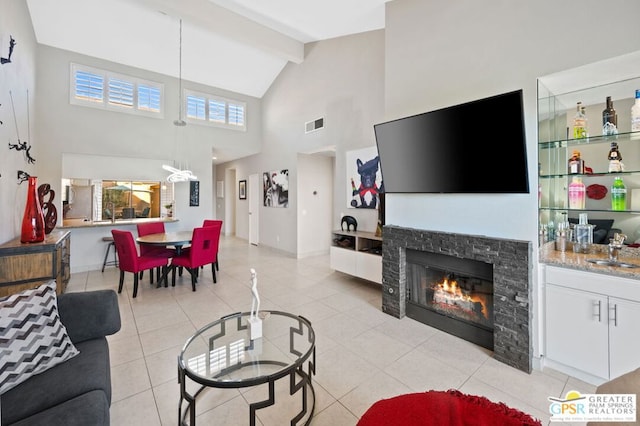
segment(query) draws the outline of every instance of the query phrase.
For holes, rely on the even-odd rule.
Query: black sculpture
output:
[[[36,160],[30,154],[31,145],[26,142],[27,141],[21,142],[20,143],[19,139],[17,144],[14,144],[8,143],[9,149],[14,149],[17,151],[25,151],[25,153],[26,159],[29,164],[33,164]]]
[[[8,57],[6,58],[0,58],[0,64],[12,63],[11,62],[11,57],[16,43],[15,39],[11,36],[10,35],[9,52]]]

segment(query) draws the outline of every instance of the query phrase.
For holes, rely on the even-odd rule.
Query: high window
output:
[[[80,105],[160,118],[164,117],[163,105],[164,85],[159,83],[72,63],[70,75],[70,104]]]
[[[246,130],[246,103],[208,94],[185,90],[186,106],[186,120],[191,123],[221,127],[244,131]]]

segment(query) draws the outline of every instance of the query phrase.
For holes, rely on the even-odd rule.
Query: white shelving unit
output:
[[[330,248],[330,260],[331,268],[358,277],[381,284],[382,282],[382,259],[381,255],[382,245],[382,238],[377,236],[373,233],[360,231],[343,231],[337,230],[332,232],[332,245]]]

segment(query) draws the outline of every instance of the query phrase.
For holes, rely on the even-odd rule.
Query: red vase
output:
[[[30,176],[28,179],[28,189],[26,205],[22,223],[21,236],[21,243],[32,243],[44,241],[45,235],[44,217],[39,200],[37,189],[37,177]]]

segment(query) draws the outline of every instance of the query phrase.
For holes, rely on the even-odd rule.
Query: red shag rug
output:
[[[415,425],[424,426],[498,426],[541,426],[541,422],[527,414],[509,407],[503,403],[495,403],[484,397],[464,394],[457,390],[453,389],[446,391],[432,391],[402,395],[376,402],[367,410],[358,422],[357,426],[411,426]]]

